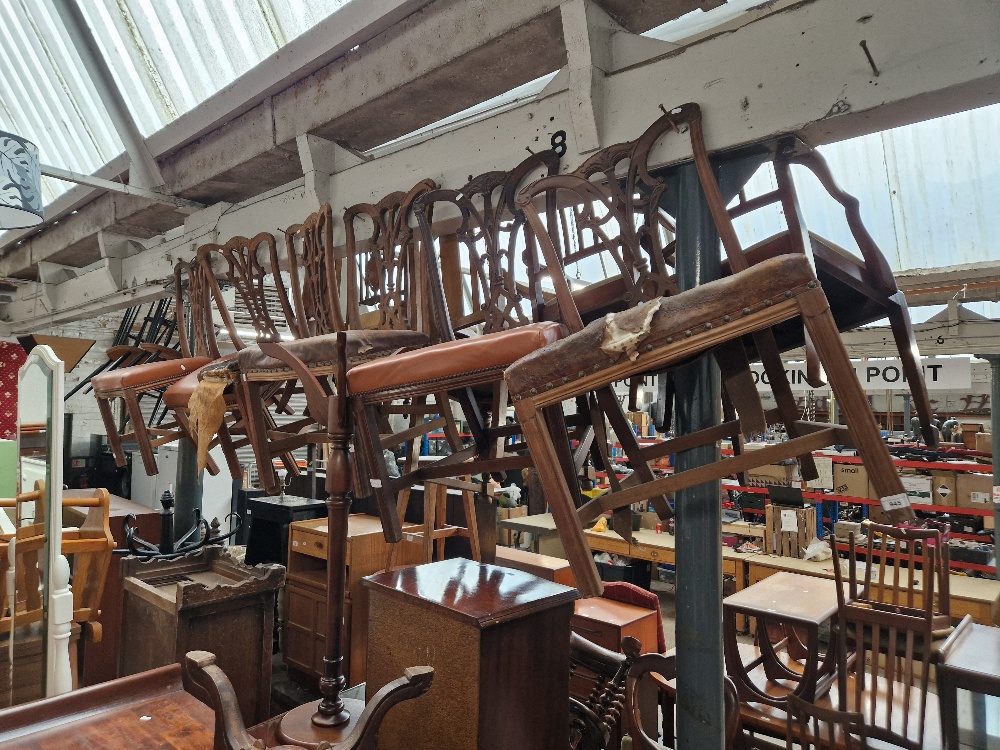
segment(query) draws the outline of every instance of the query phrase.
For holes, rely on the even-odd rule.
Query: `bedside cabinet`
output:
[[[286,577],[284,621],[284,658],[291,676],[314,689],[322,674],[326,632],[326,562],[328,546],[327,519],[320,518],[290,523],[289,527],[288,562]],[[349,686],[365,681],[368,628],[368,592],[358,584],[362,578],[385,569],[389,548],[384,539],[380,518],[355,513],[348,518],[347,572],[344,609],[343,648],[344,657],[343,672]],[[406,566],[422,563],[422,548],[419,543],[403,541],[396,565]],[[420,531],[422,526],[404,525],[405,531]]]

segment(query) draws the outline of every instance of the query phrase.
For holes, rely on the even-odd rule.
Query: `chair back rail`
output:
[[[491,333],[540,321],[544,303],[535,238],[522,213],[513,205],[517,190],[540,171],[550,176],[558,170],[559,157],[550,149],[530,156],[509,172],[495,171],[480,175],[458,190],[439,189],[424,194],[417,199],[414,208],[424,247],[433,248],[432,211],[436,203],[450,203],[449,212],[458,212],[461,220],[454,234],[459,245],[458,262],[468,262],[470,284],[469,295],[471,310],[449,308],[440,261],[432,251],[425,254],[429,278],[428,297],[435,326],[445,340],[452,340],[465,328],[481,325],[481,333]],[[555,214],[551,202],[546,212],[550,219]],[[454,273],[461,269],[448,269]]]
[[[407,192],[392,192],[375,204],[361,203],[348,208],[344,216],[347,244],[346,272],[347,276],[347,327],[354,330],[369,328],[387,330],[426,330],[422,285],[424,278],[418,259],[421,249],[417,247],[416,237],[410,222],[414,200],[437,187],[432,180],[422,180]],[[366,243],[358,242],[357,235],[359,225],[368,222],[372,231]],[[433,248],[426,248],[426,252],[433,252]]]

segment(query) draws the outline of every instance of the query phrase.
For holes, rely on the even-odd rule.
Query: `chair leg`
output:
[[[110,399],[102,397],[97,397],[99,410],[108,436],[109,446],[111,447],[117,468],[124,468],[127,464],[127,460],[122,447],[122,442],[117,423],[114,417]]]
[[[254,453],[259,481],[263,490],[271,495],[278,494],[280,489],[267,442],[266,428],[262,412],[266,407],[262,399],[260,383],[239,380],[235,385],[241,414],[245,423],[247,435]]]
[[[799,418],[799,412],[784,369],[773,333],[769,329],[754,334],[754,341],[763,366],[770,382],[770,386],[789,437],[801,437],[794,424]],[[797,457],[803,480],[813,480],[818,478],[818,471],[811,453]]]
[[[831,388],[840,405],[842,414],[879,498],[906,493],[884,443],[867,398],[858,381],[822,290],[817,288],[799,296],[803,320],[812,337],[826,371]],[[892,511],[890,515],[894,523],[914,517],[912,508],[905,511]]]
[[[887,309],[890,325],[900,356],[902,368],[909,385],[913,404],[920,419],[922,435],[927,446],[932,448],[937,446],[937,435],[931,427],[931,421],[933,414],[927,389],[919,360],[916,354],[918,347],[903,293],[898,291],[891,299]]]
[[[536,469],[576,580],[577,587],[584,597],[599,596],[604,590],[576,512],[572,495],[564,477],[563,468],[541,412],[529,398],[515,402],[515,410],[525,438],[529,446]]]
[[[130,391],[126,391],[123,397],[129,418],[133,425],[133,432],[140,451],[147,476],[152,476],[158,474],[158,469],[153,451],[138,402],[134,393]]]
[[[390,544],[398,544],[402,539],[402,526],[400,518],[400,511],[396,504],[397,499],[391,491],[392,481],[387,472],[381,450],[381,440],[378,429],[378,415],[374,405],[364,405],[359,399],[355,399],[355,434],[359,441],[370,476],[370,480],[382,523],[384,538]],[[425,498],[429,494],[425,485]],[[391,553],[390,560],[395,557]]]
[[[466,490],[462,490],[462,497],[468,535],[473,560],[477,562],[484,562],[480,545],[479,533],[478,516],[474,494],[470,491]]]

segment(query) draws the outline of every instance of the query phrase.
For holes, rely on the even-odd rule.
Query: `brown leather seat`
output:
[[[198,357],[171,360],[157,361],[114,370],[94,376],[90,381],[97,397],[112,397],[127,389],[148,390],[167,386],[180,378],[212,362],[212,358]]]
[[[346,332],[346,353],[349,366],[381,358],[403,348],[417,348],[426,346],[429,342],[428,336],[422,332],[407,330],[351,330]],[[325,334],[284,343],[283,348],[303,361],[315,375],[329,375],[334,373],[337,365],[336,346],[337,334]],[[234,366],[250,380],[284,380],[291,376],[291,369],[281,361],[264,354],[257,346],[242,350]]]
[[[565,335],[565,329],[560,323],[542,322],[466,339],[447,342],[423,349],[407,352],[355,367],[348,372],[349,393],[356,394],[446,380],[454,376],[495,370],[504,368],[524,356],[557,341]]]
[[[749,314],[749,308],[741,308],[740,301],[747,298],[746,290],[753,290],[754,299],[767,299],[767,304],[783,299],[788,291],[815,281],[812,267],[804,255],[790,255],[766,260],[739,274],[738,278],[728,277],[699,286],[697,294],[685,294],[662,298],[651,304],[658,304],[659,308],[653,317],[648,332],[641,339],[640,350],[658,348],[689,336],[691,330],[722,325],[738,316]],[[624,354],[610,355],[601,348],[608,323],[602,319],[591,323],[582,330],[526,357],[510,366],[504,374],[511,393],[516,399],[520,394],[526,397],[557,383],[566,383],[619,364]],[[643,305],[614,315],[613,319],[620,330],[638,332],[648,311],[647,305]],[[637,365],[636,372],[642,372],[643,366]]]

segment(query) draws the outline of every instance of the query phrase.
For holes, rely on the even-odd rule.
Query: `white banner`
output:
[[[971,357],[928,357],[921,360],[926,385],[929,390],[958,390],[971,388]],[[869,392],[900,391],[909,390],[899,359],[862,360],[851,361],[863,389]],[[813,390],[806,381],[806,364],[802,362],[785,362],[784,367],[793,391]],[[758,391],[770,391],[768,379],[762,365],[754,364],[751,369]],[[830,387],[824,386],[821,390],[827,391]]]

